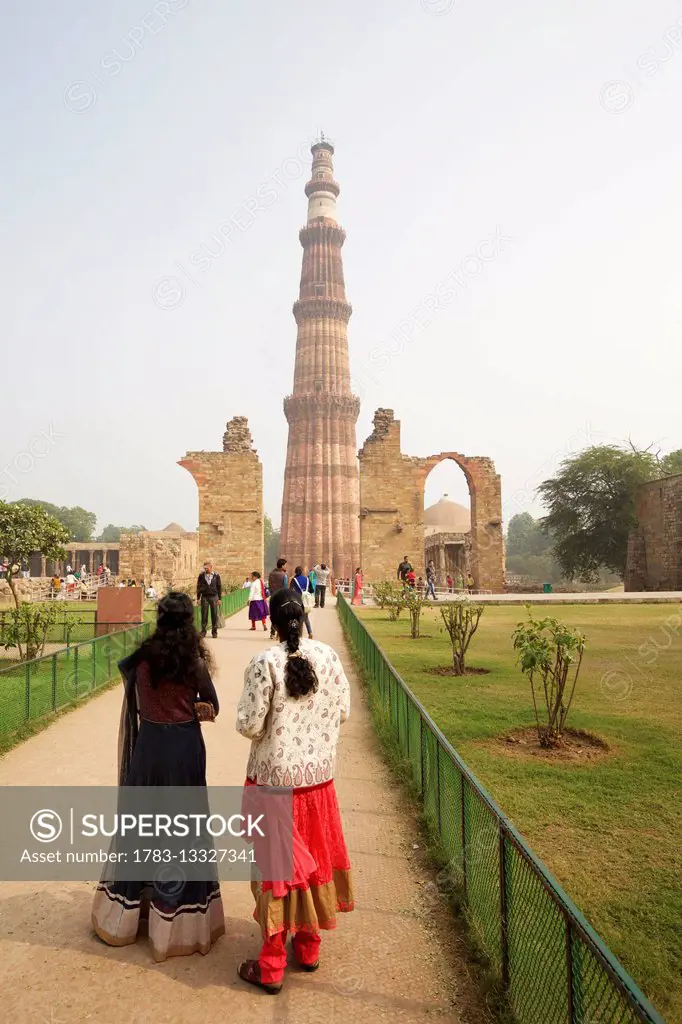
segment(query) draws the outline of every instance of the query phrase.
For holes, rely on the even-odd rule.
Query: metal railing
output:
[[[118,662],[133,651],[154,629],[155,609],[145,611],[150,617],[147,621],[96,637],[84,642],[73,644],[46,656],[0,669],[0,741],[11,736],[27,724],[50,716],[99,689],[118,676]],[[228,617],[245,607],[248,599],[248,591],[237,591],[224,595],[221,604],[224,617]],[[200,625],[200,608],[195,607],[195,624]],[[94,621],[88,627],[94,630]]]
[[[511,1010],[520,1024],[666,1024],[473,774],[393,667],[341,594],[337,601],[339,614],[373,694],[377,710],[411,766],[413,776],[420,789],[425,814],[437,833],[449,861],[447,875],[463,892],[469,920],[503,988]]]

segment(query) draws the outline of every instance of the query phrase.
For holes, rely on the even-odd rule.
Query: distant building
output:
[[[471,514],[468,508],[451,500],[445,493],[439,501],[424,510],[424,544],[426,565],[431,560],[435,563],[439,585],[444,585],[448,572],[454,577],[459,571],[463,576],[470,570],[471,530]]]

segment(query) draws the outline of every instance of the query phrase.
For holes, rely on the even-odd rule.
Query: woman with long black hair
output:
[[[214,720],[220,707],[210,673],[211,657],[194,626],[194,607],[185,593],[171,592],[158,603],[156,631],[131,655],[118,664],[124,680],[124,696],[119,735],[119,785],[125,787],[206,787],[206,752],[199,720]],[[118,881],[105,874],[96,891],[91,920],[98,937],[112,946],[121,946],[136,942],[140,920],[148,918],[148,933],[154,959],[157,963],[171,956],[208,952],[215,941],[224,933],[224,914],[217,876],[207,881]]]
[[[269,611],[280,642],[256,655],[246,670],[244,687],[237,714],[237,731],[252,740],[245,786],[245,801],[259,797],[250,787],[289,788],[292,793],[293,831],[289,823],[290,862],[285,879],[270,876],[252,884],[256,903],[254,915],[261,928],[264,943],[258,960],[246,960],[239,967],[239,977],[273,995],[281,990],[286,960],[285,943],[290,932],[296,961],[302,969],[311,972],[319,966],[320,931],[335,928],[337,911],[352,911],[354,904],[350,865],[334,785],[336,750],[340,727],[350,714],[349,684],[337,653],[325,643],[301,638],[305,614],[301,596],[286,588],[273,594]]]

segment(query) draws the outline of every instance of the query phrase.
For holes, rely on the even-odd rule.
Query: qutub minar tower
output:
[[[303,252],[299,299],[292,308],[298,328],[297,335],[293,393],[284,400],[284,410],[289,426],[288,446],[284,483],[280,548],[291,573],[298,563],[309,569],[320,561],[330,565],[336,577],[349,577],[359,563],[359,484],[355,427],[361,403],[351,392],[347,331],[352,308],[346,300],[341,251],[346,235],[337,222],[336,202],[340,189],[333,176],[333,146],[323,137],[311,147],[313,159],[311,178],[304,188],[308,201],[307,225],[298,233]]]

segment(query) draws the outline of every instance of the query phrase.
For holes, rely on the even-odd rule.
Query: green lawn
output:
[[[142,637],[142,628],[137,631],[128,630],[101,637],[94,642],[81,644],[59,651],[52,657],[46,657],[32,662],[15,664],[0,673],[0,750],[8,748],[12,743],[16,733],[26,726],[30,726],[54,712],[76,703],[104,685],[111,679],[118,676],[117,662],[134,648]]]
[[[431,607],[423,614],[421,639],[411,640],[407,618],[391,623],[386,612],[365,608],[359,612],[382,649],[456,749],[670,1024],[682,1024],[682,700],[682,606],[663,605],[569,606],[549,612],[588,634],[588,644],[569,725],[596,733],[611,745],[609,756],[595,763],[549,762],[528,756],[511,756],[493,741],[515,727],[534,724],[529,684],[517,669],[509,635],[526,614],[524,607],[487,607],[469,651],[469,665],[488,668],[489,674],[459,678],[433,676],[428,669],[451,663],[448,638],[439,631],[439,614]]]

